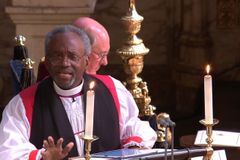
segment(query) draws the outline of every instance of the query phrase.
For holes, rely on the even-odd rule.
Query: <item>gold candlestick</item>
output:
[[[98,137],[97,136],[93,136],[91,137],[87,136],[83,135],[85,136],[79,137],[84,140],[85,148],[85,160],[90,160],[91,158],[91,153],[90,155],[91,150],[91,146],[92,142],[98,139]]]
[[[130,91],[134,98],[139,108],[140,113],[139,114],[140,117],[149,116],[149,117],[154,115],[155,106],[154,108],[154,106],[150,104],[151,100],[151,98],[148,93],[147,83],[143,81],[141,77],[138,76],[139,73],[141,73],[144,65],[144,56],[148,54],[149,50],[150,49],[146,48],[144,44],[142,39],[137,36],[137,33],[140,31],[141,27],[141,22],[142,22],[144,18],[138,14],[135,5],[135,0],[128,0],[129,4],[129,8],[128,11],[125,16],[121,18],[123,25],[128,36],[126,39],[126,41],[123,46],[115,51],[119,54],[123,61],[123,64],[125,73],[129,75],[127,79],[124,83],[127,89]]]
[[[126,15],[121,18],[125,31],[127,34],[126,40],[122,47],[116,50],[117,54],[121,57],[123,63],[124,71],[128,76],[124,84],[133,96],[134,99],[139,109],[139,117],[145,120],[149,119],[155,115],[154,111],[157,110],[155,106],[151,105],[151,97],[149,96],[149,92],[147,84],[139,75],[142,71],[144,66],[144,56],[149,53],[149,48],[145,47],[142,39],[137,36],[141,29],[141,24],[144,19],[141,15],[139,15],[136,9],[135,0],[128,0],[129,7]],[[158,137],[158,142],[162,142],[165,136],[166,135],[160,131],[157,133]]]
[[[90,155],[91,150],[91,146],[92,142],[98,139],[98,137],[96,136],[90,136],[92,137],[84,135],[81,135],[78,137],[84,140],[85,148],[84,147],[85,151],[85,155],[84,158],[79,156],[80,157],[72,157],[67,160],[90,160],[91,158],[91,153]]]
[[[208,123],[204,120],[206,119],[201,119],[203,120],[198,121],[206,127],[206,133],[207,137],[206,140],[207,144],[206,149],[207,147],[207,153],[205,157],[204,155],[204,160],[212,160],[213,151],[212,144],[213,140],[212,135],[212,127],[220,122],[218,121],[220,120],[214,119],[213,118],[213,123]]]

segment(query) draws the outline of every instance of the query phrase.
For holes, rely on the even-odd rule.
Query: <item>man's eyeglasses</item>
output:
[[[79,56],[75,54],[69,54],[65,55],[61,54],[54,54],[47,56],[47,57],[51,63],[56,64],[58,64],[64,61],[66,57],[68,61],[72,63],[78,63],[82,57],[86,56],[85,55]]]
[[[98,52],[93,52],[93,55],[94,53],[97,57],[97,58],[102,60],[102,58],[103,60],[106,56],[107,58],[108,52],[104,52],[96,53]]]

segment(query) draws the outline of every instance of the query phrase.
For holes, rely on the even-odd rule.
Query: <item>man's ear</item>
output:
[[[86,56],[85,61],[86,68],[89,64],[89,56]]]
[[[48,61],[45,57],[44,63],[43,61],[45,67],[48,72],[49,72],[49,62],[50,64],[49,59]]]

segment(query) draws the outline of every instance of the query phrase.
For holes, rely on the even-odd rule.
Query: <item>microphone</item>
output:
[[[176,123],[172,121],[168,116],[166,119],[165,117],[165,120],[169,127],[175,127],[176,125]]]
[[[164,143],[165,153],[165,160],[167,160],[167,156],[168,142],[168,128],[171,128],[172,132],[171,139],[171,160],[174,160],[174,128],[176,125],[176,123],[171,120],[169,114],[165,113],[161,113],[157,116],[157,120],[159,124],[165,128],[165,139]]]
[[[168,125],[168,121],[167,123],[166,119],[159,119],[159,124],[165,127],[169,126]]]
[[[160,125],[161,125],[165,127],[175,127],[176,126],[175,122],[174,122],[170,119],[169,114],[165,113],[160,113],[157,117],[157,119]]]

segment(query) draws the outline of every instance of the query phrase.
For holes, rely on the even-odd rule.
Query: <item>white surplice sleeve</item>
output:
[[[151,128],[149,122],[147,121],[143,121],[138,118],[139,112],[139,110],[131,94],[125,87],[121,82],[112,77],[111,77],[116,87],[117,92],[120,105],[120,135],[121,140],[123,147],[136,146],[147,148],[152,148],[157,138],[156,132]]]
[[[0,159],[2,160],[6,159],[7,160],[25,160],[32,159],[29,157],[30,153],[33,153],[33,159],[36,160],[41,159],[40,150],[37,150],[35,146],[29,142],[30,132],[30,126],[25,113],[25,109],[23,105],[23,103],[19,95],[16,95],[9,103],[5,108],[3,113],[2,120],[0,126]]]

